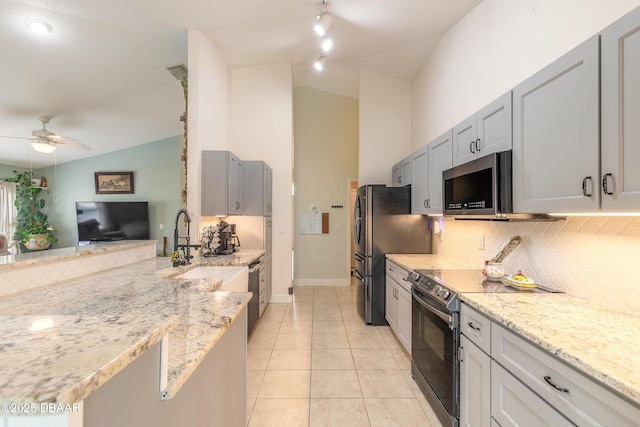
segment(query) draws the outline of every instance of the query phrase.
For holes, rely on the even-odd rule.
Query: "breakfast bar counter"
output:
[[[246,265],[263,255],[263,251],[242,251],[235,256],[194,259],[194,265],[171,268],[169,258],[152,258],[59,283],[6,296],[0,299],[0,402],[25,402],[69,404],[80,402],[157,343],[161,354],[167,354],[161,366],[167,373],[161,390],[156,382],[157,398],[170,402],[176,397],[204,360],[237,320],[243,325],[238,333],[244,341],[242,350],[246,356],[246,307],[253,294],[246,292],[205,292],[199,284],[202,279],[180,279],[168,277],[168,273],[178,274],[196,265]]]

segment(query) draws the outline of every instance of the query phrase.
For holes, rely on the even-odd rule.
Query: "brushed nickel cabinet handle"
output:
[[[475,144],[476,151],[479,152],[481,151],[480,146],[480,139],[476,139]]]
[[[474,150],[475,142],[476,141],[471,141],[470,144],[470,151],[472,154],[476,152]]]
[[[476,331],[480,331],[481,329],[482,328],[476,327],[474,326],[472,322],[468,322],[468,326],[472,329]]]

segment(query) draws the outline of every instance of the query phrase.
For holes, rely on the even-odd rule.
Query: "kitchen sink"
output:
[[[178,279],[188,279],[192,280],[199,279],[198,289],[206,291],[241,292],[247,292],[248,288],[248,268],[245,266],[198,266],[194,268],[172,277]]]

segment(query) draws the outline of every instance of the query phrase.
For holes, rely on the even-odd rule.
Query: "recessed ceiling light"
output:
[[[31,30],[38,33],[46,33],[52,31],[52,25],[47,22],[43,20],[39,19],[34,19],[30,18],[25,20],[25,26]]]

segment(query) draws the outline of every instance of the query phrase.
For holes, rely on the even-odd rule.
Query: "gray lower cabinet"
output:
[[[273,171],[271,167],[263,161],[244,161],[243,166],[243,190],[242,194],[243,204],[243,215],[264,216],[272,216],[272,193]]]
[[[492,415],[502,427],[541,427],[545,426],[552,427],[575,426],[557,411],[503,368],[496,361],[491,361],[491,411]]]
[[[489,427],[491,418],[490,393],[485,392],[490,389],[490,370],[491,358],[463,334],[461,336],[459,353],[460,369],[460,426],[465,427]]]
[[[640,416],[640,408],[541,348],[463,303],[460,314],[461,337],[460,358],[461,373],[460,384],[460,417],[462,426],[484,426],[493,422],[489,417],[493,417],[500,426],[613,426],[627,427],[636,426]],[[490,394],[490,415],[486,414],[487,403],[486,399]],[[490,343],[488,354],[482,350]],[[490,369],[490,377],[487,383],[486,373]],[[486,366],[490,359],[490,368]]]
[[[480,110],[476,113],[453,128],[453,167],[492,153],[512,149],[512,93],[509,91]]]
[[[599,208],[600,195],[598,191],[599,157],[599,36],[594,36],[517,86],[513,89],[513,201],[514,213],[596,212]]]
[[[214,216],[239,215],[243,213],[242,197],[243,187],[243,161],[229,151],[202,151],[201,166],[201,216]]]
[[[387,259],[385,270],[385,316],[392,330],[400,342],[409,354],[411,354],[411,339],[412,305],[411,288],[407,280],[409,272],[393,262]]]
[[[601,34],[601,116],[602,135],[601,146],[601,162],[602,168],[600,180],[607,186],[600,185],[602,197],[602,210],[606,212],[637,212],[640,208],[640,168],[636,165],[640,155],[640,144],[637,139],[640,134],[640,72],[640,8],[633,11],[608,27]]]

